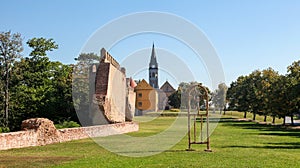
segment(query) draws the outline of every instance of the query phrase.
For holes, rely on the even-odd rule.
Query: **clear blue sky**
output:
[[[99,28],[108,22],[121,16],[136,12],[151,11],[169,12],[187,19],[204,32],[214,46],[222,63],[226,79],[226,84],[229,84],[239,76],[248,74],[257,69],[263,69],[271,67],[278,71],[282,74],[286,74],[286,67],[295,61],[300,59],[300,0],[216,0],[202,1],[198,0],[192,1],[158,1],[154,0],[132,1],[101,1],[97,0],[91,1],[64,1],[58,0],[46,1],[26,0],[22,1],[14,0],[2,0],[0,14],[1,18],[0,31],[9,31],[21,33],[24,38],[24,44],[29,39],[35,37],[41,37],[52,38],[58,43],[59,47],[57,51],[49,53],[51,60],[57,60],[67,64],[74,63],[74,57],[77,57],[88,38]],[[175,47],[177,42],[152,35],[145,35],[145,37],[137,37],[133,39],[124,40],[111,51],[112,55],[118,57],[120,53],[129,54],[139,49],[150,48],[153,40],[158,48],[166,48],[170,51],[177,53],[178,49],[172,50],[172,42]],[[189,55],[180,55],[181,59],[188,59]],[[24,55],[28,55],[28,48],[25,48]],[[197,66],[190,62],[190,66]],[[161,79],[161,83],[165,79]]]

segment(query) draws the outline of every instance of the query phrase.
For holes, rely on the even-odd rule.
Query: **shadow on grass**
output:
[[[269,149],[300,149],[300,143],[297,142],[293,143],[265,143],[265,145],[261,146],[252,146],[246,145],[248,146],[239,145],[225,146],[222,148],[252,148]]]
[[[259,130],[258,135],[262,135],[279,136],[287,136],[300,138],[300,130],[298,129],[290,129],[287,127],[280,125],[261,124],[247,121],[239,121],[231,119],[231,122],[228,118],[224,120],[226,121],[221,121],[224,119],[221,119],[220,123],[224,122],[224,126],[238,127],[244,129],[248,129]]]
[[[290,129],[287,127],[280,125],[261,124],[253,122],[245,121],[241,121],[235,120],[228,118],[224,118],[226,119],[221,119],[220,123],[223,123],[224,126],[235,127],[244,129],[249,130],[258,130],[254,132],[247,132],[245,133],[251,134],[255,134],[261,136],[261,135],[266,136],[282,136],[300,138],[300,130],[294,129]],[[276,149],[300,149],[300,142],[283,142],[277,143],[271,142],[273,143],[263,143],[259,145],[248,145],[242,146],[244,145],[238,145],[224,146],[224,148],[255,148]]]

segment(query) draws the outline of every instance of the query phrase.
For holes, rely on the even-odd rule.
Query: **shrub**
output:
[[[10,132],[10,131],[9,127],[0,127],[0,133],[3,133]]]
[[[73,121],[62,121],[64,122],[59,122],[59,124],[55,124],[55,126],[57,129],[68,128],[80,127],[80,126],[77,122]]]
[[[178,109],[172,108],[174,109],[170,109],[170,112],[180,112],[180,109]]]

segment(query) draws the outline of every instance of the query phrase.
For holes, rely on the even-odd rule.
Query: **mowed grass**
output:
[[[244,112],[230,111],[226,111],[226,114],[229,115],[234,116],[232,117],[243,118],[244,116]],[[258,115],[257,113],[256,118],[255,120],[259,122],[263,122],[264,118],[264,116],[260,115]],[[275,124],[283,124],[283,118],[277,118],[276,116],[275,120]],[[246,117],[247,119],[251,119],[252,121],[253,117],[253,113],[247,112],[247,116]],[[273,117],[269,116],[267,116],[267,120],[266,121],[267,123],[271,123],[273,119]]]
[[[78,140],[69,142],[38,147],[32,147],[20,149],[13,149],[4,151],[0,151],[0,167],[96,167],[231,167],[281,167],[300,167],[300,130],[287,129],[279,125],[266,125],[249,122],[235,121],[231,118],[237,116],[225,115],[219,123],[217,127],[211,135],[211,143],[212,153],[204,152],[206,145],[196,145],[192,146],[196,151],[184,151],[187,147],[187,136],[172,148],[162,153],[152,156],[135,158],[131,157],[121,156],[110,152],[101,147],[91,139]],[[160,117],[152,121],[140,123],[140,131],[135,133],[130,133],[131,136],[148,136],[153,135],[164,130],[174,121],[175,117]]]

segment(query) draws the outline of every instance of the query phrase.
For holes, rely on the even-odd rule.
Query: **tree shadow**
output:
[[[224,123],[225,126],[238,127],[244,129],[248,129],[259,130],[260,132],[256,134],[261,135],[280,136],[287,136],[300,137],[300,130],[298,129],[291,129],[288,127],[280,125],[263,124],[255,123],[256,122],[243,121],[231,120],[231,122],[227,119],[226,123]]]
[[[291,143],[263,143],[266,144],[261,146],[259,145],[237,145],[225,146],[222,148],[251,148],[268,149],[300,149],[300,142],[295,142]]]

